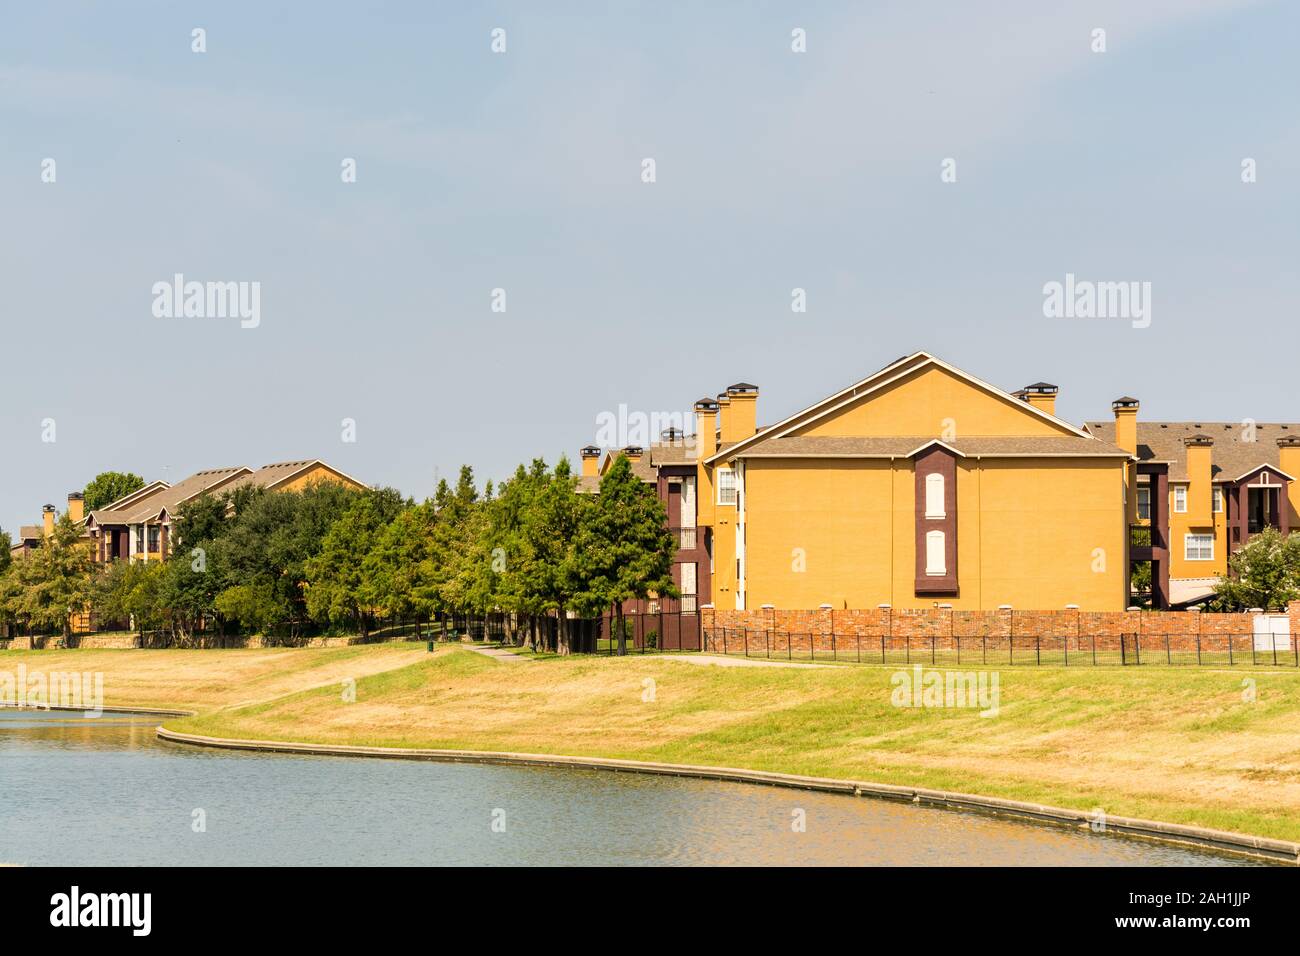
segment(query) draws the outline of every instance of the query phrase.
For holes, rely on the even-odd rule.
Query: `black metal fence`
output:
[[[704,647],[708,652],[772,660],[887,664],[1115,666],[1173,665],[1202,666],[1300,666],[1300,640],[1290,635],[1253,635],[1123,634],[1116,636],[1082,635],[1000,635],[996,636],[827,634],[760,629],[706,627]]]

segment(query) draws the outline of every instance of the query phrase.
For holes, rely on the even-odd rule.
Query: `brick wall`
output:
[[[701,618],[706,651],[793,658],[821,656],[868,660],[938,651],[966,653],[1058,655],[1085,654],[1168,656],[1251,655],[1253,644],[1253,614],[1223,614],[1189,611],[1167,612],[1129,611],[1105,612],[1009,610],[969,611],[946,609],[901,609],[733,610],[702,607]],[[1289,608],[1292,638],[1289,654],[1294,657],[1300,628],[1300,606]]]

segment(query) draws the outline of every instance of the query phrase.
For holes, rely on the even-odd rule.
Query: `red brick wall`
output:
[[[1252,654],[1253,614],[1221,614],[1191,611],[1169,612],[1125,611],[1114,612],[1044,611],[968,611],[944,609],[734,610],[701,608],[706,651],[778,657],[810,658],[813,654],[866,660],[892,652],[968,651],[978,647],[981,653],[1132,654],[1136,643],[1140,654],[1153,658],[1171,654]],[[1300,606],[1290,608],[1293,656],[1300,633]]]

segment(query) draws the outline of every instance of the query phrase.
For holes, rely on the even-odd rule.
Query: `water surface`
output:
[[[820,865],[1241,865],[1252,861],[1190,849],[918,806],[752,785],[610,772],[220,751],[160,742],[154,734],[158,717],[108,714],[90,720],[78,714],[0,709],[0,862],[36,865],[511,865],[695,864]],[[795,811],[803,811],[807,831],[794,832]]]

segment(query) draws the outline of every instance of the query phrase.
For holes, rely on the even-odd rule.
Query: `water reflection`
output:
[[[1241,865],[1249,861],[1197,851],[962,813],[785,789],[631,774],[213,751],[166,744],[153,735],[158,718],[106,714],[100,717],[0,709],[0,861],[38,865],[514,864],[1037,865]],[[806,832],[791,829],[796,809],[806,814]],[[195,810],[202,810],[207,832],[194,832]],[[504,817],[504,833],[491,825]]]

